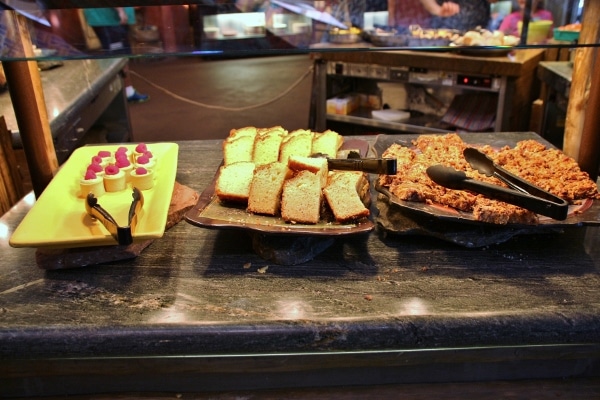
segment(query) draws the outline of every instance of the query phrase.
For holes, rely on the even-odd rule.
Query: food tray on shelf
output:
[[[574,31],[564,30],[557,28],[556,27],[553,31],[553,36],[555,40],[572,42],[578,40],[580,35],[580,31]]]

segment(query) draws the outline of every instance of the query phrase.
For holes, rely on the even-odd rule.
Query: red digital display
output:
[[[491,88],[492,86],[493,79],[489,77],[474,76],[464,75],[459,74],[457,77],[457,85],[468,86],[486,88]]]

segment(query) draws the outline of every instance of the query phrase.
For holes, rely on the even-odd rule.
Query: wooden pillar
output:
[[[58,168],[58,164],[48,118],[37,61],[4,61],[3,65],[9,86],[9,91],[30,173],[32,184],[36,198],[40,195],[52,179]],[[23,54],[28,60],[34,56],[26,18],[16,13],[10,13],[12,19],[11,23],[16,29],[16,35],[21,41]]]
[[[594,181],[597,179],[600,165],[600,61],[598,58],[598,49],[594,49],[594,62],[591,71],[591,79],[587,107],[588,112],[585,113],[585,120],[582,127],[580,146],[578,156],[578,162],[582,170],[586,171]]]
[[[599,110],[590,108],[590,101],[594,102],[598,99],[590,99],[590,93],[597,97],[598,91],[590,92],[594,60],[597,50],[592,47],[581,47],[574,50],[575,54],[572,79],[566,118],[563,150],[568,155],[579,161],[581,145],[590,141],[592,136],[600,133],[600,127],[596,126],[595,132],[587,130],[584,138],[584,123],[587,118],[594,118],[593,114],[597,114]],[[600,37],[599,33],[600,23],[600,1],[586,1],[582,21],[582,29],[579,40],[579,44],[589,44],[598,43]],[[599,77],[594,77],[594,85],[600,84]]]

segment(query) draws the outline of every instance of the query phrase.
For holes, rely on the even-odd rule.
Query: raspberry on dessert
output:
[[[147,151],[147,147],[145,143],[140,143],[135,147],[135,151],[140,154],[142,154],[146,152]]]
[[[87,170],[89,171],[93,171],[95,173],[102,172],[103,170],[102,166],[98,163],[93,162],[88,166]]]
[[[118,157],[115,164],[118,168],[126,168],[130,166],[131,164],[129,160],[125,157]]]
[[[115,165],[110,165],[105,168],[105,174],[108,175],[117,175],[120,171],[119,167]]]
[[[84,179],[87,180],[92,180],[97,178],[97,177],[96,173],[92,170],[88,169],[85,174]]]

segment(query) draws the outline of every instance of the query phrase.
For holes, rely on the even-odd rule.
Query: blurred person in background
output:
[[[491,9],[490,4],[495,2],[498,0],[455,0],[454,2],[459,6],[459,12],[449,17],[439,16],[432,17],[431,28],[440,28],[455,29],[461,31],[473,30],[478,28],[486,28],[489,26],[491,18]]]
[[[459,13],[460,7],[456,2],[446,1],[440,4],[435,0],[397,0],[389,2],[388,9],[390,26],[395,27],[408,27],[411,25],[418,25],[422,28],[432,28],[432,17],[446,18],[450,17]]]
[[[520,36],[519,23],[523,21],[526,3],[526,0],[518,0],[519,10],[513,12],[505,17],[498,29],[505,34],[516,36]],[[529,20],[532,22],[545,20],[548,21],[553,21],[552,13],[544,8],[542,0],[533,0],[532,5],[531,19]]]
[[[84,9],[84,15],[89,26],[91,26],[101,43],[102,47],[109,54],[121,54],[126,55],[131,54],[131,47],[129,37],[129,27],[136,23],[134,7],[119,7],[117,8],[88,8]],[[128,65],[123,68],[123,76],[127,100],[133,103],[140,103],[148,100],[150,96],[137,92],[134,88],[130,77]]]

